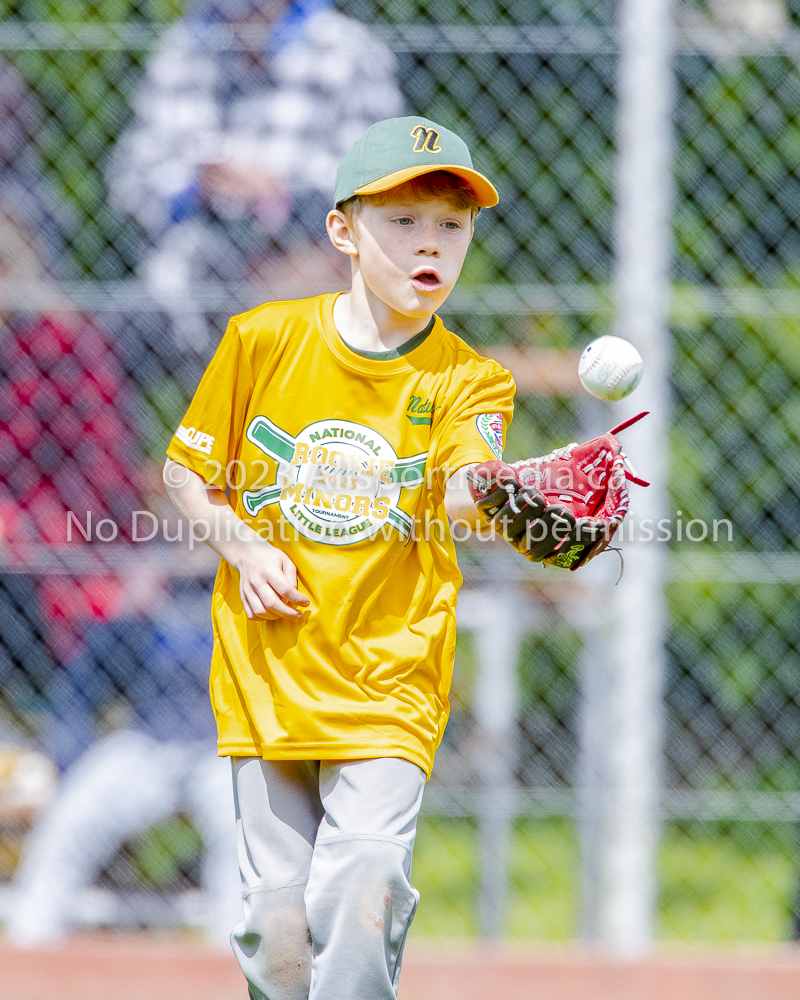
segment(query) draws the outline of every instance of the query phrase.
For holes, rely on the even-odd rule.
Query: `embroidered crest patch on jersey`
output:
[[[492,450],[498,459],[501,459],[503,454],[503,419],[501,413],[494,413],[490,414],[480,414],[476,419],[477,430]]]

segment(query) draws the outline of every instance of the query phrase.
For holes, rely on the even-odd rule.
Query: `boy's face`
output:
[[[348,231],[353,249],[340,248],[358,260],[358,266],[367,288],[394,311],[409,317],[428,317],[441,306],[457,281],[472,237],[473,223],[471,209],[455,209],[450,202],[441,198],[418,201],[404,194],[401,187],[396,196],[381,206],[365,203]]]

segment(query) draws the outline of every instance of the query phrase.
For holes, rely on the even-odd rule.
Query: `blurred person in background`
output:
[[[135,427],[133,387],[112,340],[94,319],[75,312],[53,310],[34,318],[0,309],[0,557],[16,571],[0,575],[0,610],[4,616],[0,668],[4,707],[39,730],[39,744],[65,774],[55,796],[40,815],[26,843],[7,931],[13,941],[29,947],[60,940],[74,923],[79,892],[90,884],[123,843],[179,810],[191,816],[203,840],[203,882],[210,904],[206,922],[211,939],[223,946],[241,914],[229,770],[216,754],[213,723],[206,690],[212,636],[181,617],[160,576],[117,561],[132,556],[132,513],[142,506],[141,464]],[[33,246],[35,235],[22,227],[0,201],[0,280],[47,287],[48,275]],[[73,523],[71,544],[66,524],[69,509],[84,527],[107,518],[119,527],[116,542],[86,544]],[[83,574],[73,568],[75,556],[82,557]]]
[[[66,664],[50,692],[52,704],[59,707],[56,727],[73,726],[68,745],[60,744],[62,764],[83,740],[89,747],[67,769],[58,791],[29,835],[15,881],[17,890],[6,931],[12,943],[24,948],[59,943],[78,921],[81,891],[89,887],[123,844],[177,813],[188,816],[202,839],[201,882],[207,900],[202,918],[210,944],[227,949],[231,929],[243,919],[237,860],[233,799],[227,762],[216,755],[215,728],[207,693],[212,636],[196,617],[173,607],[161,615],[151,613],[146,619],[119,618],[104,627],[88,626],[83,633],[83,650]],[[123,905],[116,916],[128,922]],[[122,727],[102,736],[103,727]],[[172,884],[170,890],[179,891],[188,886]],[[207,620],[206,607],[199,616]]]
[[[148,65],[145,82],[134,101],[135,122],[119,141],[109,175],[109,189],[117,206],[137,219],[150,235],[154,248],[143,264],[143,277],[170,314],[177,343],[202,350],[208,337],[203,314],[188,302],[191,289],[209,280],[259,283],[267,295],[310,295],[343,287],[348,278],[327,239],[323,222],[330,207],[338,161],[373,122],[402,113],[402,99],[395,80],[396,64],[393,54],[360,23],[331,10],[331,0],[190,0],[185,18],[166,33]],[[222,49],[217,45],[225,28],[237,28],[242,47]]]
[[[109,336],[93,319],[76,312],[52,309],[36,317],[0,309],[0,536],[7,560],[35,570],[49,547],[62,547],[68,543],[68,510],[83,524],[109,518],[119,525],[120,538],[130,533],[132,511],[141,506],[137,441],[133,423],[134,399],[131,387]],[[81,623],[114,617],[122,607],[125,582],[110,569],[100,573],[95,565],[93,573],[83,577],[61,572],[37,577],[38,602],[51,652],[60,660],[67,659],[80,648]],[[0,199],[0,276],[24,284],[50,288],[48,274],[33,248],[34,235],[18,225]],[[72,527],[73,540],[80,540],[80,532]]]
[[[69,412],[62,407],[62,391],[70,380],[67,370],[47,370],[57,359],[44,360],[54,340],[74,341],[78,335],[74,314],[35,320],[14,310],[36,290],[74,274],[68,248],[77,223],[73,214],[64,206],[51,179],[45,174],[40,149],[44,140],[45,116],[41,104],[15,67],[0,58],[0,549],[3,563],[18,561],[13,572],[0,574],[0,615],[4,624],[0,638],[0,682],[5,702],[13,714],[35,714],[39,704],[37,683],[54,669],[37,586],[44,578],[20,571],[32,562],[36,543],[46,543],[64,530],[64,516],[53,503],[58,490],[51,477],[62,453],[57,439],[68,433]],[[42,355],[38,360],[29,353],[31,343]]]

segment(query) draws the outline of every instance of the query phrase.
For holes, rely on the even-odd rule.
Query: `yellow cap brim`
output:
[[[495,188],[483,175],[472,169],[458,165],[442,164],[427,164],[400,169],[354,190],[354,195],[366,195],[377,194],[398,186],[415,177],[438,171],[445,171],[460,177],[468,183],[475,193],[479,207],[493,207],[499,203],[499,197]]]

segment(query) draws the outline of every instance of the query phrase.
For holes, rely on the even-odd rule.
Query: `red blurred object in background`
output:
[[[46,317],[23,327],[10,330],[0,345],[0,540],[13,555],[46,545],[50,550],[89,545],[99,554],[108,544],[94,540],[88,544],[74,522],[68,532],[68,511],[86,528],[88,514],[94,527],[106,517],[118,526],[117,542],[130,541],[131,513],[140,506],[140,463],[133,417],[134,396],[110,337],[91,319],[67,315]],[[112,619],[120,612],[122,583],[116,576],[94,575],[77,577],[67,574],[39,578],[40,612],[51,627],[87,620]],[[51,635],[55,646],[63,645],[56,627]]]

